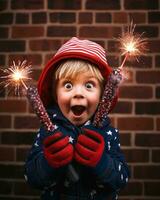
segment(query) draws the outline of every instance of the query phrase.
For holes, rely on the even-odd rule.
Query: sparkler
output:
[[[32,79],[29,76],[29,75],[32,71],[31,65],[28,65],[26,60],[23,61],[18,61],[18,63],[17,64],[14,60],[13,63],[9,68],[3,70],[3,72],[7,75],[0,77],[0,78],[5,79],[5,80],[1,82],[5,85],[3,86],[6,87],[10,86],[15,87],[15,93],[18,93],[19,95],[20,85],[21,87],[22,85],[26,92],[26,95],[30,103],[38,117],[40,121],[46,129],[48,131],[53,131],[55,128],[50,119],[46,111],[40,98],[38,94],[37,88],[33,86],[26,86],[28,85],[24,82]]]
[[[41,123],[47,131],[52,132],[56,129],[56,127],[52,122],[49,117],[47,112],[41,100],[36,87],[32,86],[27,86],[24,81],[30,79],[32,79],[27,76],[32,72],[31,67],[31,65],[28,65],[26,60],[25,60],[22,62],[18,61],[18,64],[15,63],[15,61],[13,61],[13,65],[6,69],[2,71],[7,74],[7,75],[0,77],[6,79],[3,83],[6,86],[4,87],[8,87],[10,85],[14,86],[16,91],[19,93],[19,89],[21,85],[25,88],[26,92],[27,92],[26,95],[32,107],[35,112]],[[69,164],[68,167],[68,178],[73,182],[77,182],[79,178],[79,177],[75,170],[71,164]]]
[[[20,91],[20,87],[22,84],[27,91],[27,87],[24,81],[27,81],[31,79],[29,76],[30,73],[32,72],[31,65],[28,65],[26,60],[22,61],[18,61],[17,65],[14,60],[13,63],[9,68],[3,70],[1,69],[5,75],[0,77],[2,79],[4,79],[5,80],[0,83],[5,85],[4,86],[5,88],[9,86],[14,87],[15,89],[15,94],[18,94],[18,96]]]
[[[122,37],[118,38],[118,40],[120,43],[120,49],[122,53],[121,52],[122,57],[124,54],[125,56],[121,65],[119,68],[120,69],[122,69],[128,57],[132,57],[137,59],[135,60],[138,60],[138,57],[143,54],[146,50],[147,39],[142,37],[143,35],[143,33],[139,35],[134,33],[136,25],[131,22],[130,26],[129,26],[127,31]]]
[[[105,86],[104,92],[97,111],[94,118],[93,123],[94,126],[101,127],[103,124],[103,120],[104,122],[107,117],[108,113],[111,111],[113,102],[115,99],[117,94],[117,90],[120,84],[124,78],[124,72],[123,67],[127,59],[130,57],[136,58],[137,61],[139,56],[145,52],[146,48],[147,41],[146,38],[142,38],[143,33],[140,35],[134,33],[135,29],[135,24],[134,26],[132,22],[131,24],[128,28],[127,32],[121,37],[117,40],[120,42],[120,49],[122,53],[121,52],[122,57],[123,55],[125,56],[123,60],[121,65],[117,69],[113,69],[112,73],[109,76],[107,82]]]

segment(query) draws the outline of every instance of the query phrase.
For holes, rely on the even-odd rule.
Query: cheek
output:
[[[95,111],[99,103],[100,99],[100,93],[97,93],[95,94],[92,96],[91,96],[89,101],[91,106],[96,108],[95,109]]]
[[[67,105],[68,103],[69,105],[69,95],[60,90],[59,91],[58,93],[57,91],[57,102],[59,106],[63,106],[62,107]]]

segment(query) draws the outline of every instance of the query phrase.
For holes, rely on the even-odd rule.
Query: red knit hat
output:
[[[105,51],[102,46],[94,42],[87,40],[81,40],[75,37],[74,37],[69,40],[69,41],[62,45],[60,49],[57,52],[47,64],[42,72],[40,77],[38,81],[38,91],[42,101],[45,107],[47,107],[52,103],[53,99],[51,95],[52,95],[52,88],[53,80],[52,82],[53,76],[53,71],[59,62],[60,62],[66,59],[72,58],[76,58],[86,60],[94,64],[98,67],[101,72],[101,73],[105,80],[107,80],[108,76],[111,72],[112,70],[109,66],[106,59],[106,55]]]

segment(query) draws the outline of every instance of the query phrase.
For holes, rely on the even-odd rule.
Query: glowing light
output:
[[[133,25],[132,21],[130,25],[128,28],[127,32],[124,33],[122,37],[118,38],[119,43],[120,41],[120,48],[122,57],[124,54],[125,56],[125,57],[120,67],[121,69],[124,65],[126,60],[129,56],[135,57],[138,61],[138,57],[141,55],[143,55],[147,48],[146,47],[147,43],[147,39],[146,38],[142,38],[143,34],[143,33],[139,35],[134,33],[136,25]]]
[[[1,69],[5,75],[0,77],[1,79],[5,79],[0,83],[5,85],[3,86],[6,87],[10,86],[15,88],[15,93],[18,94],[19,94],[20,85],[21,86],[23,86],[26,90],[27,88],[27,87],[24,81],[31,79],[31,78],[27,76],[32,72],[31,67],[31,65],[28,65],[26,60],[22,61],[18,61],[18,63],[15,63],[15,61],[13,61],[13,64],[9,67],[6,69]]]

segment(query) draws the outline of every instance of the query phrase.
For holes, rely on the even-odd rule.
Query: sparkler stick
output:
[[[7,75],[0,77],[5,80],[1,82],[4,83],[4,87],[8,87],[10,85],[15,87],[15,93],[19,93],[20,86],[22,85],[26,92],[26,95],[35,112],[39,119],[41,123],[45,128],[48,131],[53,131],[55,128],[50,119],[46,111],[40,98],[38,94],[37,88],[33,86],[27,86],[24,81],[24,80],[28,80],[32,79],[27,76],[32,72],[31,67],[31,65],[28,65],[26,60],[25,60],[22,62],[18,61],[17,65],[13,60],[13,65],[12,65],[8,68],[2,71],[7,74]]]
[[[10,85],[14,86],[16,92],[17,90],[19,95],[19,86],[22,84],[26,91],[26,95],[34,111],[39,119],[41,123],[47,131],[49,131],[53,132],[56,128],[56,126],[52,123],[44,106],[41,100],[36,87],[32,86],[27,86],[24,81],[30,79],[28,76],[31,71],[31,65],[27,65],[27,61],[26,60],[22,62],[19,61],[17,65],[13,60],[13,65],[8,68],[9,69],[1,70],[8,75],[0,77],[0,78],[7,79],[1,83],[4,83],[5,87],[7,87]],[[69,164],[68,167],[68,178],[73,182],[77,182],[79,179],[79,177],[75,170],[71,164]]]
[[[109,76],[107,82],[105,86],[104,92],[97,111],[94,118],[93,123],[94,126],[100,127],[103,125],[103,121],[107,118],[107,116],[110,111],[112,107],[112,104],[115,98],[116,98],[117,90],[124,77],[123,72],[123,68],[127,59],[132,56],[133,57],[135,57],[138,61],[138,56],[140,56],[146,49],[146,42],[147,44],[146,38],[142,38],[142,35],[134,34],[135,26],[132,22],[131,25],[128,27],[128,31],[121,37],[117,40],[120,42],[121,48],[120,48],[122,52],[121,55],[125,55],[124,60],[123,58],[122,64],[117,68],[119,69],[113,69],[112,73]]]

